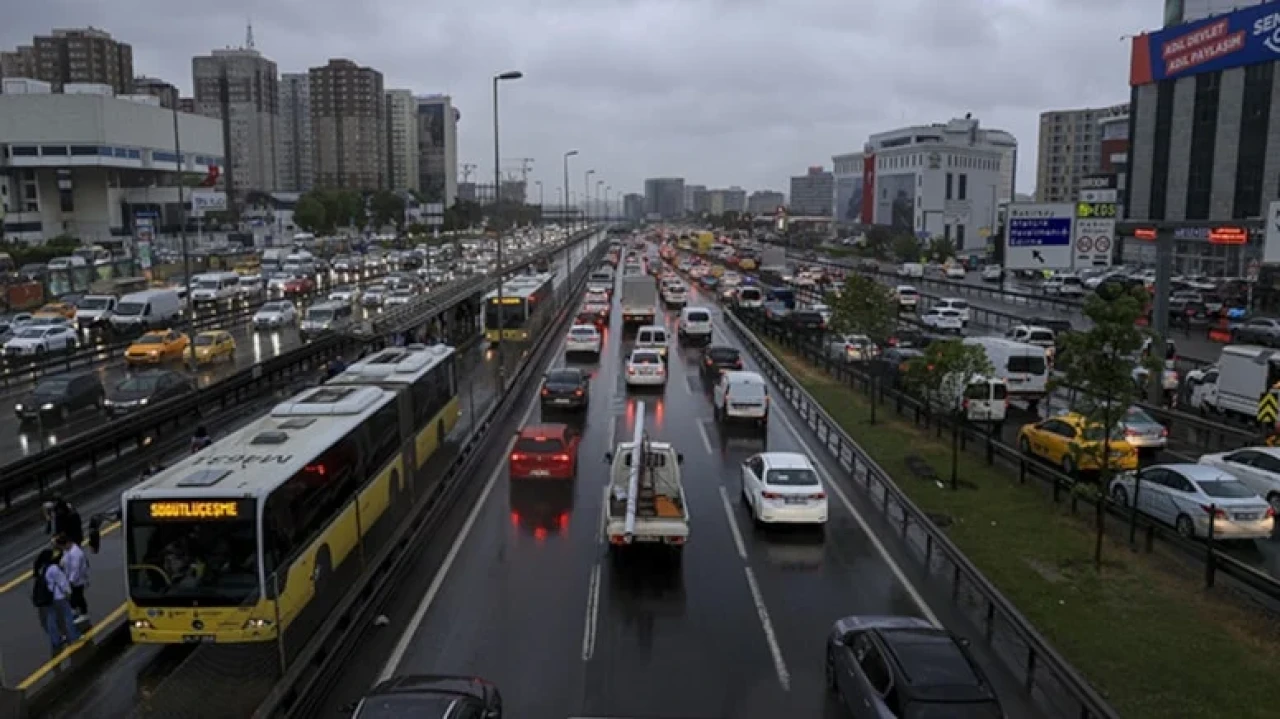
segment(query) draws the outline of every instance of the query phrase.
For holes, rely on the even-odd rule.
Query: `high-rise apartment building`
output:
[[[791,202],[789,208],[790,215],[812,217],[833,217],[834,177],[832,172],[824,170],[822,166],[809,167],[805,175],[793,176],[790,181],[790,192]]]
[[[309,68],[313,142],[313,163],[316,188],[336,188],[356,190],[377,190],[385,187],[387,158],[385,99],[382,74],[373,68],[362,67],[347,59],[331,59],[326,66]]]
[[[286,73],[281,76],[279,84],[279,132],[277,138],[277,168],[279,177],[277,186],[280,191],[302,193],[310,191],[314,185],[310,79],[308,73]]]
[[[133,66],[131,45],[113,39],[109,33],[93,28],[78,29],[54,29],[50,35],[34,37],[32,46],[21,46],[13,51],[0,53],[0,77],[25,77],[50,83],[54,92],[61,92],[64,84],[83,83],[109,85],[115,94],[131,94],[133,90]]]
[[[453,107],[451,97],[444,95],[417,96],[417,133],[419,190],[428,203],[440,203],[447,207],[452,206],[459,198],[457,170],[457,124],[460,118],[460,112]]]
[[[140,76],[133,79],[133,93],[150,95],[159,98],[161,107],[173,109],[179,104],[180,95],[177,87],[166,81],[160,79]]]
[[[632,222],[638,222],[644,219],[645,209],[645,196],[637,193],[629,193],[623,196],[623,214],[626,219]]]
[[[725,189],[714,189],[706,191],[706,207],[704,211],[714,215],[722,215],[727,212],[733,212],[740,213],[745,211],[747,198],[745,190],[737,186]]]
[[[683,205],[685,213],[692,213],[696,214],[706,211],[706,199],[707,187],[704,185],[690,185],[686,184],[684,187],[684,196]]]
[[[684,214],[685,187],[683,178],[651,178],[645,180],[645,212],[647,216],[656,216],[662,219],[676,219]]]
[[[771,215],[776,212],[777,208],[786,204],[786,197],[784,193],[770,190],[760,190],[750,193],[747,204],[747,211],[753,215]]]
[[[277,65],[252,48],[213,50],[210,55],[193,57],[194,103],[197,114],[222,120],[224,130],[224,143],[228,166],[224,168],[223,179],[229,194],[240,200],[249,192],[274,192],[277,186],[277,143],[279,96]]]
[[[388,188],[394,190],[420,190],[420,159],[417,102],[411,90],[386,90],[388,177]]]
[[[1037,202],[1075,202],[1079,191],[1081,178],[1099,170],[1101,134],[1098,121],[1113,115],[1128,115],[1128,103],[1104,108],[1088,108],[1045,112],[1040,115],[1037,162],[1036,195]]]

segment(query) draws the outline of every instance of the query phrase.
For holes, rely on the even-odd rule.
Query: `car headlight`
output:
[[[54,409],[54,403],[45,403],[41,405],[41,410],[49,411]]]
[[[15,411],[20,412],[24,411],[24,405],[20,403],[16,403],[18,404],[15,404]]]
[[[159,351],[153,350],[148,353],[150,357],[155,357],[159,355]]]

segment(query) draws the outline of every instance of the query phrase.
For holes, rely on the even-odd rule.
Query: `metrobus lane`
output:
[[[31,574],[28,568],[16,572],[0,584],[0,611],[11,617],[30,617],[30,621],[10,621],[0,633],[0,653],[4,658],[4,669],[10,677],[27,677],[30,682],[56,669],[58,662],[50,662],[48,642],[31,606]],[[458,357],[458,394],[461,417],[448,439],[453,450],[474,426],[475,418],[487,410],[496,397],[497,357],[481,344],[465,349]],[[87,594],[92,616],[99,621],[123,615],[126,597],[124,560],[125,550],[118,521],[105,524],[101,552],[89,555],[92,578]],[[121,681],[118,674],[107,672],[95,678],[93,684],[108,684]],[[220,436],[214,436],[216,440],[258,419],[261,415],[240,420]],[[163,458],[162,465],[178,461],[185,453]],[[519,359],[514,353],[506,359],[512,365]],[[112,491],[118,496],[119,486]]]
[[[790,677],[796,710],[815,717],[827,701],[824,688],[825,641],[835,619],[851,615],[893,615],[919,617],[971,641],[969,649],[998,694],[1008,716],[1033,718],[1046,715],[1030,699],[1001,656],[987,646],[982,631],[951,605],[951,593],[945,582],[936,583],[922,571],[918,557],[903,547],[893,526],[882,517],[815,437],[807,434],[805,422],[770,388],[772,396],[767,441],[751,446],[734,441],[734,430],[717,426],[713,418],[702,419],[709,450],[722,454],[722,506],[742,540],[738,548],[748,566],[754,568],[765,604],[771,608],[778,643]],[[742,463],[758,452],[799,452],[811,461],[827,495],[828,521],[821,534],[804,527],[756,527],[748,512],[741,490]],[[717,309],[714,324],[717,341],[741,349],[746,369],[759,372],[761,368]]]

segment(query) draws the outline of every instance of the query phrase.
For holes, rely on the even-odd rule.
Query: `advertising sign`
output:
[[[203,217],[209,212],[221,212],[227,210],[227,198],[224,192],[202,191],[191,193],[191,205],[193,217]]]
[[[1263,263],[1280,263],[1280,200],[1270,202],[1266,221],[1263,257]]]
[[[1132,38],[1130,85],[1137,86],[1168,79],[1272,61],[1280,58],[1280,7],[1270,2],[1241,9],[1227,15],[1219,15]]]
[[[1039,204],[1033,203],[1009,204],[1006,225],[1005,269],[1024,270],[1066,269],[1072,266],[1073,223],[1075,206],[1070,203]]]
[[[876,224],[888,225],[900,233],[915,233],[916,181],[916,174],[902,174],[898,175],[881,176],[876,179],[878,196],[875,217]]]

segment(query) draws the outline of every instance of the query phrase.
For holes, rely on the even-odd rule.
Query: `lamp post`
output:
[[[610,219],[610,193],[612,189],[611,185],[606,185],[604,194],[603,215],[604,221],[608,222]]]
[[[584,174],[584,192],[583,196],[584,210],[583,214],[584,222],[584,229],[589,225],[590,219],[588,215],[590,200],[590,179],[595,173],[595,169],[589,169]]]
[[[195,333],[195,318],[194,303],[191,287],[191,270],[189,244],[186,229],[187,216],[183,180],[183,161],[181,147],[177,104],[174,104],[172,111],[173,130],[177,168],[177,183],[179,214],[179,230],[184,269],[184,275],[186,308],[188,317],[187,328],[190,366],[193,371],[198,367],[196,352]],[[199,377],[196,381],[197,392],[199,389]]]
[[[569,158],[578,155],[579,151],[575,149],[564,153],[563,159],[564,177],[564,182],[563,186],[564,196],[563,211],[568,214],[570,205],[569,196],[570,191],[569,178]],[[566,225],[571,228],[573,224],[569,223]]]
[[[597,180],[594,199],[595,203],[596,217],[599,218],[601,209],[600,202],[603,187],[605,186],[605,182],[602,180]]]
[[[538,237],[540,247],[543,242],[543,231],[542,229],[544,220],[543,217],[543,201],[544,197],[543,192],[543,184],[541,180],[535,180],[535,184],[538,188],[539,206],[538,226],[539,230]]]
[[[498,369],[498,391],[505,391],[505,363],[503,339],[505,307],[502,303],[505,271],[503,256],[503,237],[500,230],[496,238],[496,263],[498,270],[497,296],[498,300],[497,324],[498,336],[497,347]],[[521,71],[507,71],[492,77],[494,141],[495,216],[500,206],[500,192],[501,182],[500,173],[499,124],[499,107],[498,86],[501,81],[516,80],[524,77]]]

